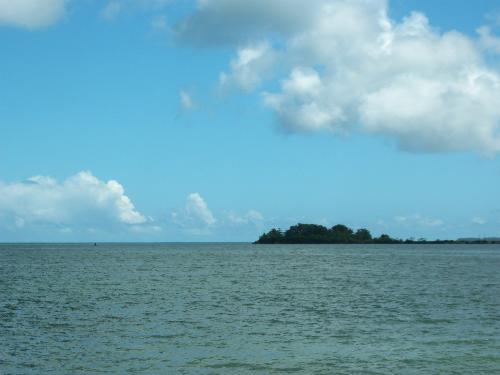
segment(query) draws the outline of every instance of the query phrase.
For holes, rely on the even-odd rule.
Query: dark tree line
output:
[[[267,233],[263,234],[256,243],[267,244],[355,244],[378,243],[399,243],[400,241],[396,240],[385,234],[374,239],[369,230],[364,228],[354,231],[350,228],[341,224],[336,225],[329,229],[323,225],[309,224],[298,224],[291,227],[284,232],[278,229],[273,229]]]
[[[400,239],[395,239],[386,234],[377,237],[373,237],[369,230],[364,228],[355,231],[345,225],[339,224],[329,228],[322,225],[310,224],[300,224],[292,226],[287,230],[273,229],[263,235],[254,243],[259,244],[437,244],[460,243],[473,243],[477,244],[486,243],[499,243],[497,242],[475,239],[471,241],[465,240],[442,240],[428,241],[424,239],[415,240],[411,239],[404,240]]]

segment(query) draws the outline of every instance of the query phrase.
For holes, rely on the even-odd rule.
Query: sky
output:
[[[455,1],[405,0],[103,0],[0,0],[0,242],[147,241],[251,241],[273,227],[285,228],[301,221],[332,226],[340,222],[355,228],[367,227],[375,235],[437,239],[500,235],[500,0]]]

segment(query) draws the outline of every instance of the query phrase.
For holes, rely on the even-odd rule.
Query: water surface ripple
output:
[[[0,245],[0,374],[99,374],[103,373],[176,374],[500,374],[500,246],[438,246],[367,246],[311,245],[257,246],[246,244],[150,244],[48,245]]]

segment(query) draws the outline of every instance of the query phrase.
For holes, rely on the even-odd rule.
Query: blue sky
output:
[[[297,0],[209,0],[201,1],[125,0],[105,1],[24,0],[18,3],[0,0],[0,237],[0,241],[248,241],[274,226],[285,228],[297,222],[314,222],[330,226],[339,223],[403,237],[452,238],[467,236],[500,236],[500,64],[500,1],[457,2],[453,1],[314,0],[307,3]]]

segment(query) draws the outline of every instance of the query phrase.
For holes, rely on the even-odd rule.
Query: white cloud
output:
[[[163,231],[162,227],[158,225],[131,225],[131,230],[136,233],[143,234],[152,234],[159,233]]]
[[[221,73],[219,81],[221,86],[236,86],[248,91],[255,89],[270,72],[276,59],[276,54],[267,41],[246,46],[238,49],[237,53],[237,57],[230,62],[230,73]]]
[[[167,19],[165,15],[158,15],[154,17],[153,17],[150,24],[153,31],[157,32],[161,32],[167,30],[168,26]]]
[[[122,2],[115,0],[113,1],[109,1],[103,9],[101,10],[100,15],[101,18],[107,21],[111,21],[115,19],[121,12],[123,8],[123,6]]]
[[[313,20],[313,14],[318,10],[316,6],[320,1],[314,0],[307,2],[299,0],[198,0],[196,12],[178,25],[176,29],[178,36],[182,39],[200,45],[210,45],[239,42],[243,42],[249,39],[249,36],[256,38],[272,33],[288,34],[296,30],[304,27]]]
[[[237,239],[239,235],[243,235],[247,238],[253,238],[264,224],[265,220],[262,214],[255,210],[250,210],[243,214],[236,213],[233,211],[223,212],[216,217],[209,207],[204,198],[198,193],[193,193],[188,195],[184,207],[171,212],[170,217],[171,223],[186,234],[198,236],[221,236],[223,238]]]
[[[183,111],[187,111],[196,109],[196,104],[192,96],[187,90],[183,89],[179,91],[179,100],[180,106]]]
[[[490,27],[486,26],[481,27],[476,30],[480,37],[480,44],[483,49],[487,51],[495,53],[500,54],[500,38],[493,35]]]
[[[108,0],[100,13],[100,17],[105,20],[110,21],[114,20],[122,13],[127,10],[147,12],[151,12],[155,13],[164,9],[172,0]],[[166,20],[164,16],[160,15],[154,17],[151,23],[154,30],[157,31],[166,27]]]
[[[440,219],[426,217],[419,214],[407,216],[399,216],[395,218],[395,221],[400,224],[410,226],[416,226],[414,225],[425,227],[440,227],[444,225],[444,221]]]
[[[171,218],[173,222],[187,230],[192,234],[210,234],[210,229],[217,221],[202,196],[198,193],[191,193],[187,198],[184,208],[171,213]]]
[[[325,92],[328,88],[324,84],[319,75],[314,69],[306,68],[294,68],[290,74],[290,78],[282,82],[281,87],[281,93],[277,94],[269,93],[263,93],[264,103],[269,107],[275,110],[280,122],[286,125],[290,130],[305,130],[305,131],[326,129],[331,130],[337,130],[341,128],[344,117],[342,108],[336,107],[327,100],[322,100],[327,96]]]
[[[64,15],[65,7],[65,0],[0,0],[0,25],[7,25],[33,29],[50,25],[54,23]]]
[[[241,216],[241,215],[236,214],[233,212],[229,212],[227,215],[227,219],[230,224],[235,225],[243,225],[250,224],[257,225],[262,223],[264,219],[263,215],[259,212],[255,210],[250,210],[245,214]]]
[[[105,182],[98,179],[88,171],[83,171],[67,179],[61,183],[50,177],[42,176],[35,176],[24,182],[5,183],[0,182],[0,220],[7,224],[12,223],[19,228],[31,225],[52,225],[64,227],[69,230],[73,227],[79,228],[109,225],[137,225],[145,223],[147,219],[136,210],[132,202],[125,194],[124,188],[119,182],[112,180]]]
[[[156,10],[160,10],[172,2],[172,0],[128,0],[128,1],[136,4],[137,5],[147,9]]]
[[[236,44],[236,57],[230,61],[230,72],[222,75],[222,83],[231,82],[248,91],[257,88],[262,82],[273,84],[278,75],[270,78],[271,71],[266,61],[272,56],[273,65],[289,72],[278,90],[266,90],[262,93],[264,104],[274,111],[280,124],[293,131],[331,131],[336,132],[357,131],[390,137],[404,150],[423,152],[475,150],[485,154],[500,152],[500,107],[497,102],[500,92],[500,73],[485,62],[484,49],[496,50],[498,41],[487,28],[479,29],[480,39],[474,39],[456,31],[438,32],[423,13],[414,12],[399,22],[388,17],[388,2],[381,0],[315,0],[308,2],[289,0],[199,0],[197,10],[177,27],[177,33],[184,40],[197,44]]]
[[[187,201],[185,208],[185,211],[188,216],[198,219],[208,226],[215,224],[216,220],[208,207],[206,203],[199,193],[193,193],[188,196]]]
[[[481,217],[474,217],[472,220],[473,225],[474,224],[481,225],[487,224],[487,220]]]

